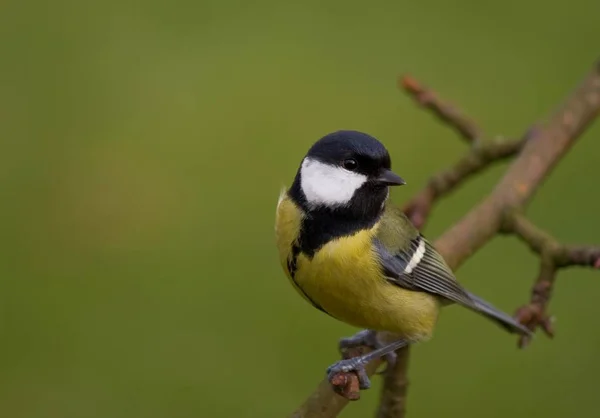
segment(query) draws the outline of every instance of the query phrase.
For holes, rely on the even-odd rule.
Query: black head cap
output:
[[[365,133],[351,130],[341,130],[329,134],[317,141],[308,151],[306,156],[331,165],[338,165],[343,166],[349,160],[354,160],[356,163],[355,171],[368,175],[373,175],[382,170],[389,170],[391,166],[390,156],[387,150],[383,144],[375,138]]]

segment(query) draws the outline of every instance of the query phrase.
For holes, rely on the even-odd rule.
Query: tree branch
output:
[[[440,119],[458,132],[468,144],[472,144],[478,142],[483,136],[482,131],[474,121],[463,115],[459,109],[449,103],[442,101],[434,91],[424,86],[408,74],[398,80],[399,87],[403,89],[418,103],[422,106],[429,109]]]
[[[527,138],[516,141],[509,141],[501,140],[472,146],[467,154],[451,167],[432,176],[425,187],[405,205],[404,211],[418,229],[423,228],[435,202],[440,198],[448,194],[454,190],[467,179],[489,167],[492,163],[508,159],[519,152]]]
[[[408,387],[408,379],[407,375],[409,360],[410,346],[407,346],[397,351],[397,355],[396,362],[392,368],[385,374],[383,388],[381,393],[379,409],[376,416],[378,418],[403,417],[406,409],[406,399]]]
[[[499,230],[504,212],[525,206],[543,182],[544,179],[579,137],[582,132],[597,115],[600,110],[600,64],[596,64],[593,69],[580,85],[565,101],[559,109],[542,128],[535,130],[524,146],[517,159],[511,164],[506,173],[494,189],[492,193],[466,215],[436,242],[436,246],[451,267],[456,269],[470,256],[490,240]]]
[[[431,177],[425,187],[405,205],[404,211],[418,229],[423,228],[435,202],[440,198],[448,194],[469,178],[481,172],[493,164],[510,158],[519,153],[525,142],[536,132],[533,128],[528,131],[521,140],[506,140],[502,138],[496,138],[491,141],[484,141],[482,132],[474,122],[462,114],[457,108],[442,100],[434,91],[424,87],[411,76],[405,76],[399,79],[399,85],[419,104],[425,108],[430,110],[441,119],[441,121],[458,131],[470,146],[469,151],[456,163],[451,167],[438,173]]]
[[[540,271],[532,290],[531,298],[529,303],[520,307],[516,312],[516,317],[524,324],[533,330],[539,326],[549,338],[554,336],[554,330],[552,324],[552,318],[546,312],[552,293],[558,269],[574,266],[585,266],[600,269],[600,247],[586,246],[571,246],[562,244],[549,234],[536,226],[526,218],[524,214],[518,211],[508,211],[505,216],[502,232],[514,235],[528,245],[530,249],[540,257]],[[519,340],[519,347],[526,347],[530,342],[530,337],[522,336]]]
[[[475,252],[489,241],[505,224],[506,214],[525,206],[548,174],[600,110],[600,64],[596,64],[591,72],[543,127],[532,131],[516,158],[490,195],[435,241],[435,246],[454,271]],[[402,418],[405,410],[408,356],[407,351],[398,353],[402,359],[388,373],[385,378],[378,418]],[[325,379],[308,399],[291,417],[297,418],[310,417],[327,418],[336,416],[348,402],[334,392],[330,383]],[[450,121],[471,144],[480,136],[479,130],[471,127],[470,121],[444,104],[432,93],[413,82],[410,90],[441,118]],[[353,387],[358,387],[355,373],[347,373],[346,376],[335,376],[336,382],[344,383],[339,390],[346,395],[350,395]],[[588,251],[573,251],[571,260],[588,260]],[[380,362],[368,369],[371,374]],[[543,274],[547,277],[549,270],[543,270]],[[358,399],[357,393],[352,399]]]

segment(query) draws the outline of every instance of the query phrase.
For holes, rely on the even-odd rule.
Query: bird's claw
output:
[[[340,339],[339,346],[340,351],[361,346],[366,346],[375,350],[385,346],[385,343],[381,342],[375,330],[363,330],[350,337]],[[397,356],[395,352],[391,352],[383,356],[386,362],[386,368],[377,374],[384,374],[395,365]]]
[[[367,374],[363,363],[360,358],[351,358],[347,359],[341,360],[328,367],[327,372],[328,380],[331,382],[334,376],[339,373],[343,373],[354,372],[358,375],[359,387],[362,390],[369,389],[371,385],[370,380]]]

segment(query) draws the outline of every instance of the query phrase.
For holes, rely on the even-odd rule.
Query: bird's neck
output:
[[[299,242],[300,250],[309,257],[330,241],[341,237],[354,235],[359,231],[372,228],[379,220],[383,212],[383,205],[387,197],[387,190],[374,194],[368,190],[357,194],[348,205],[332,207],[321,206],[315,207],[310,207],[301,188],[298,175],[288,193],[291,199],[301,208],[305,215],[303,219],[299,236]]]

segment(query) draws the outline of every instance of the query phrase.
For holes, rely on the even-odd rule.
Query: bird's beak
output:
[[[380,183],[389,186],[393,186],[404,185],[406,184],[405,180],[390,170],[385,168],[381,173],[376,180]]]

